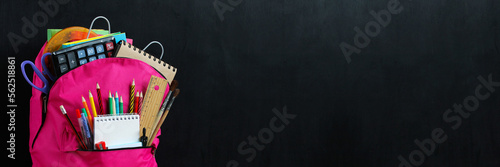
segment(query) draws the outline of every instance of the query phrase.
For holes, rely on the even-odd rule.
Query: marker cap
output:
[[[81,118],[81,113],[79,109],[76,109],[77,114],[77,118]]]

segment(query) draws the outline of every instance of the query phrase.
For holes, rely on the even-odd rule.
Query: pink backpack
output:
[[[122,92],[129,92],[130,82],[135,78],[136,90],[141,90],[145,92],[151,75],[162,77],[156,70],[147,64],[139,60],[123,58],[108,58],[95,60],[70,71],[59,78],[54,82],[49,94],[44,98],[42,93],[36,89],[32,87],[32,96],[30,100],[30,131],[29,148],[34,166],[157,166],[155,158],[155,151],[159,143],[158,136],[162,133],[159,131],[151,147],[133,148],[110,150],[96,150],[92,151],[82,150],[79,146],[77,139],[69,124],[60,111],[59,106],[64,105],[72,124],[77,127],[78,123],[75,110],[82,107],[81,96],[88,96],[89,89],[96,96],[96,82],[98,82],[104,97],[108,97],[108,90]],[[35,66],[39,69],[43,69],[40,62],[45,44],[40,51],[35,61]],[[43,87],[43,83],[37,75],[33,74],[33,84],[39,87]],[[128,97],[123,96],[124,106],[128,106]],[[43,113],[44,109],[44,99],[46,99],[46,113]],[[103,105],[106,111],[107,105]],[[169,89],[167,85],[167,93]]]

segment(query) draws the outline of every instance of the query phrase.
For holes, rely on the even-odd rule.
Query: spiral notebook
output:
[[[129,43],[122,41],[120,41],[116,49],[116,52],[115,57],[130,58],[140,60],[148,64],[154,68],[167,79],[169,83],[174,80],[177,70],[178,69],[174,67],[154,56],[149,54],[142,50],[137,48]]]
[[[114,115],[112,116],[103,116],[95,117],[94,122],[94,148],[95,144],[101,141],[104,141],[108,147],[108,149],[122,148],[133,147],[139,147],[143,145],[139,142],[140,134],[140,129],[139,131],[140,123],[140,115]]]

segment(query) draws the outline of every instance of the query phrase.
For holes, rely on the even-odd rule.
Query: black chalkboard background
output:
[[[46,28],[62,28],[75,25],[88,27],[93,18],[100,15],[106,16],[111,22],[111,31],[126,31],[128,38],[134,38],[134,46],[143,47],[153,40],[161,41],[165,48],[164,60],[179,68],[176,78],[180,83],[181,92],[163,126],[156,158],[159,166],[231,166],[236,162],[241,166],[393,166],[404,165],[406,161],[414,166],[500,166],[500,87],[484,85],[478,77],[500,82],[500,2],[491,0],[445,1],[400,0],[398,14],[393,14],[384,28],[370,12],[389,11],[394,0],[372,1],[337,0],[333,1],[314,0],[310,1],[293,0],[269,1],[259,0],[159,1],[149,2],[122,0],[113,2],[103,1],[92,2],[71,0],[59,6],[58,10],[26,44],[20,44],[17,54],[6,36],[10,31],[22,36],[23,16],[31,20],[34,14],[44,9],[36,1],[2,1],[0,7],[2,24],[1,33],[3,97],[7,97],[7,56],[16,57],[16,160],[9,159],[9,163],[29,164],[31,160],[28,150],[29,99],[32,88],[25,82],[19,69],[23,60],[34,60],[46,37]],[[270,122],[277,119],[275,126],[282,126],[282,120],[274,115],[284,111],[295,116],[280,130],[269,135]],[[472,112],[462,112],[467,118],[457,113],[447,113],[455,104],[464,106],[464,99],[468,106],[478,107]],[[437,134],[441,142],[433,141],[435,148],[429,155],[423,154],[432,144],[420,148],[415,142],[431,141],[441,129],[444,134]],[[359,49],[359,53],[353,52],[349,64],[340,47],[342,42]],[[356,26],[366,34],[365,25],[372,25],[370,41],[357,40]],[[259,150],[249,145],[239,145],[260,134],[266,143],[259,142]],[[490,93],[484,100],[473,101],[478,84],[482,94]],[[147,51],[158,56],[160,48],[152,45]],[[97,20],[95,28],[107,28],[105,21]],[[7,128],[10,115],[4,114],[3,128]],[[6,148],[9,132],[5,130],[3,144]],[[3,100],[2,112],[7,112],[7,100]],[[228,9],[221,16],[217,14],[217,9]],[[4,148],[4,158],[10,153]],[[375,26],[380,26],[377,34]],[[361,47],[355,44],[367,44]]]

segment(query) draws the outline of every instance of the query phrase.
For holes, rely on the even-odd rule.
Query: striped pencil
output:
[[[135,80],[134,78],[131,86],[130,89],[130,98],[129,109],[129,113],[135,112],[134,111],[134,103],[135,97],[134,99],[135,91]]]
[[[102,100],[100,88],[99,84],[97,83],[96,89],[97,91],[99,105],[100,115],[103,115],[104,113]]]
[[[137,112],[139,115],[140,113],[142,108],[143,98],[143,93],[141,90],[140,94],[138,107]]]

